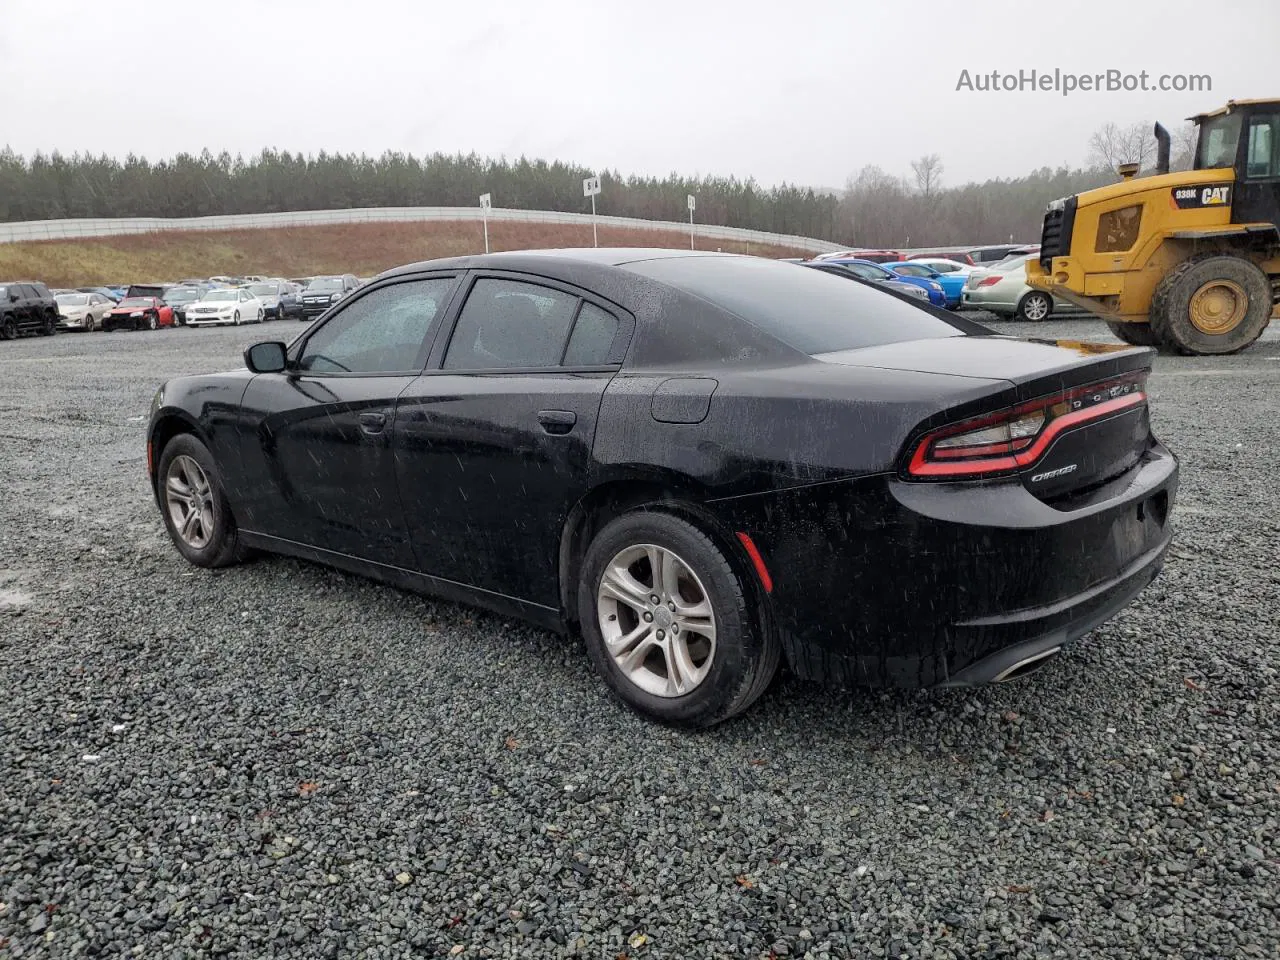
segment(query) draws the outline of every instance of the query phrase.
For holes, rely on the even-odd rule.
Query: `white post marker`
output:
[[[599,175],[583,179],[583,184],[584,196],[591,198],[592,215],[593,237],[593,245],[598,247],[598,239],[596,217],[596,206],[595,197],[602,191]]]
[[[487,214],[491,208],[491,194],[487,193],[480,195],[479,200],[480,207],[482,211],[482,218],[484,226],[484,233],[485,253],[489,254],[489,241],[487,229]]]
[[[689,214],[690,228],[690,246],[691,250],[695,250],[694,243],[694,213],[696,206],[696,199],[694,195],[687,195],[687,202]]]

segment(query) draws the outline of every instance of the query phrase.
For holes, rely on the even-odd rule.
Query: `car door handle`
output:
[[[577,416],[575,412],[562,410],[543,410],[538,413],[537,418],[545,433],[556,435],[564,435],[570,433],[576,423]]]
[[[367,412],[359,414],[359,421],[362,431],[367,434],[374,435],[379,434],[384,430],[387,421],[387,417],[385,413],[377,412]]]

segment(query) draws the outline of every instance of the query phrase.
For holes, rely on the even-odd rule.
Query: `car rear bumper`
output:
[[[1178,474],[1176,458],[1156,443],[1130,471],[1074,503],[1049,505],[1028,492],[1020,481],[949,483],[907,482],[884,476],[762,495],[716,505],[732,530],[750,533],[774,581],[769,605],[791,669],[802,677],[849,685],[920,687],[987,683],[1027,658],[1068,644],[1119,611],[1158,574],[1172,536],[1170,521]]]

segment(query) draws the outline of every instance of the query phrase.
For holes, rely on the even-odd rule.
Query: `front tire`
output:
[[[233,320],[233,326],[239,326],[241,322],[238,310],[234,315]]]
[[[7,340],[13,340],[17,338],[18,332],[16,324],[12,317],[5,317],[0,323],[0,339]]]
[[[248,552],[240,543],[237,528],[212,455],[198,438],[190,434],[178,434],[162,449],[157,473],[160,501],[165,526],[178,551],[192,564],[208,568],[228,566],[244,559]]]
[[[1033,290],[1022,297],[1018,302],[1015,313],[1017,319],[1026,322],[1040,322],[1048,319],[1053,310],[1053,302],[1051,297],[1042,291]]]
[[[154,331],[158,329],[158,319],[156,314],[153,313],[148,315],[147,320],[147,326],[149,330]]]
[[[1241,257],[1214,253],[1192,257],[1173,268],[1158,284],[1151,302],[1149,320],[1152,330],[1164,345],[1180,353],[1194,355],[1218,355],[1239,352],[1257,340],[1269,323],[1272,310],[1272,290],[1266,274],[1254,263]]]
[[[761,618],[750,588],[713,540],[693,524],[669,514],[645,511],[627,514],[610,522],[593,539],[583,560],[578,587],[578,613],[586,648],[597,671],[624,702],[644,715],[672,725],[693,728],[711,726],[747,709],[765,690],[777,671],[780,655],[779,641]]]
[[[1124,342],[1134,346],[1159,347],[1160,341],[1149,324],[1120,322],[1108,322],[1106,324],[1112,334]]]

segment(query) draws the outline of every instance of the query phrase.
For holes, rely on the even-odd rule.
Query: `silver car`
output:
[[[103,317],[115,307],[115,303],[102,294],[71,291],[58,293],[55,297],[59,313],[57,324],[59,329],[70,330],[91,331],[100,328]]]
[[[1025,254],[1009,258],[987,269],[975,269],[970,272],[962,293],[961,306],[990,311],[998,315],[1025,321],[1043,321],[1055,312],[1068,313],[1082,313],[1079,307],[1040,291],[1034,290],[1026,283],[1025,264],[1029,256]]]

